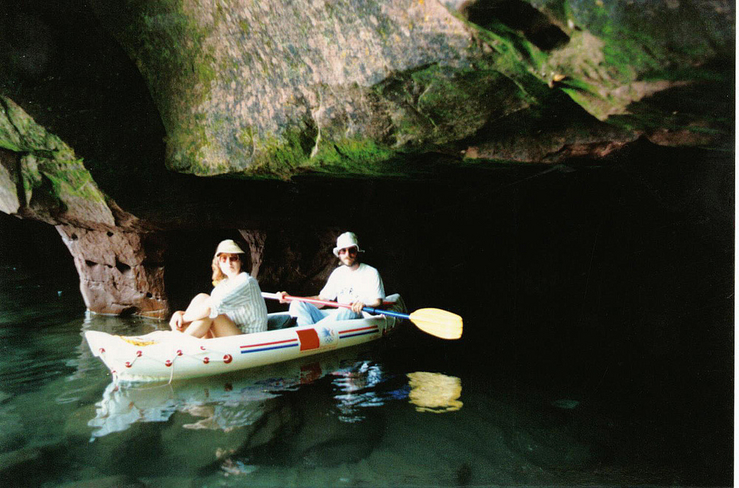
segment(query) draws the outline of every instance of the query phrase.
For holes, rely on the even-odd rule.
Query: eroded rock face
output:
[[[78,228],[67,225],[57,225],[57,229],[73,257],[80,279],[80,290],[88,309],[97,313],[117,315],[131,313],[158,318],[165,318],[169,311],[164,285],[163,241],[155,233],[141,233],[116,229],[110,230],[99,230]]]
[[[510,160],[528,162],[558,162],[569,155],[592,152],[596,157],[659,128],[645,117],[636,117],[632,105],[659,92],[706,80],[699,72],[712,60],[728,58],[732,50],[734,9],[730,2],[716,1],[706,5],[668,0],[655,2],[478,0],[470,1],[360,0],[268,2],[235,0],[226,7],[214,2],[157,0],[129,5],[112,14],[107,2],[93,2],[99,15],[137,63],[158,106],[168,134],[168,168],[200,175],[238,174],[286,178],[305,171],[375,175],[410,175],[412,169],[396,161],[399,155],[465,146],[469,138],[477,139],[464,154],[467,160]],[[537,130],[524,130],[520,140],[513,132],[524,123]],[[700,127],[716,129],[720,122],[703,119]],[[672,116],[669,126],[681,126],[685,122]],[[497,134],[513,134],[512,140],[501,139]]]
[[[106,16],[107,5],[99,4],[98,10],[138,64],[159,107],[168,133],[168,165],[173,170],[201,175],[240,173],[286,177],[305,167],[321,170],[323,165],[347,168],[358,173],[383,173],[375,166],[392,153],[389,147],[447,140],[454,131],[467,135],[484,121],[485,115],[476,116],[477,124],[454,124],[449,115],[423,113],[428,100],[436,106],[442,88],[448,97],[459,88],[453,77],[474,75],[462,89],[477,97],[497,83],[508,82],[492,70],[474,73],[468,51],[479,52],[469,28],[437,2],[398,1],[378,2],[355,1],[329,2],[252,2],[238,0],[225,9],[208,2],[150,2],[126,9],[123,16]],[[416,73],[414,81],[399,79],[400,85],[414,85],[411,105],[402,97],[388,96],[373,87],[394,83],[395,73]],[[433,130],[434,126],[453,126],[456,130]],[[432,87],[425,79],[445,80]],[[482,91],[472,86],[474,81],[484,87]],[[398,130],[406,124],[417,129]]]
[[[163,283],[163,242],[133,216],[122,210],[100,190],[82,161],[63,141],[40,126],[11,100],[0,98],[0,135],[9,149],[0,149],[0,210],[9,214],[41,221],[55,225],[72,255],[80,277],[80,289],[87,308],[93,312],[111,314],[134,313],[163,318],[169,311]]]

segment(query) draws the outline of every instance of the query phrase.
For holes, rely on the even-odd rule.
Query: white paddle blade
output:
[[[463,320],[461,316],[444,310],[433,308],[424,308],[416,311],[410,314],[410,319],[418,328],[427,333],[443,339],[453,340],[461,338],[463,330]]]

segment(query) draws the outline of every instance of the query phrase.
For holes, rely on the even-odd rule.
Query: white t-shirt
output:
[[[378,271],[374,268],[361,262],[359,266],[355,271],[345,266],[341,266],[333,271],[319,295],[322,299],[329,300],[335,300],[339,303],[346,304],[352,303],[358,301],[365,303],[369,303],[377,299],[385,299],[385,294],[384,285]]]

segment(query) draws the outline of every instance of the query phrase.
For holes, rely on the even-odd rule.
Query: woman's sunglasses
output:
[[[233,262],[237,262],[240,260],[239,256],[230,256],[220,255],[219,258],[220,262],[226,262],[230,261]]]

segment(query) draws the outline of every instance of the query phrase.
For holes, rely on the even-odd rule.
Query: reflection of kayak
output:
[[[278,398],[278,394],[318,380],[327,375],[335,374],[342,377],[353,370],[362,350],[362,346],[254,369],[247,374],[226,374],[216,377],[195,378],[188,381],[171,383],[163,382],[122,386],[114,379],[103,392],[102,400],[96,404],[96,416],[87,423],[95,429],[92,434],[93,438],[128,429],[131,425],[141,422],[167,422],[178,412],[187,414],[191,417],[206,417],[192,424],[183,424],[186,429],[207,429],[228,431],[237,427],[245,427],[258,421],[262,415],[270,410],[270,401]]]
[[[211,339],[198,339],[178,332],[158,331],[139,336],[120,336],[98,331],[86,331],[85,336],[92,352],[103,361],[117,380],[136,381],[156,381],[187,378],[213,375],[277,363],[328,351],[349,347],[379,339],[395,328],[400,319],[388,316],[365,314],[365,318],[332,322],[330,318],[310,326],[295,327],[257,333]],[[405,313],[405,307],[399,295],[392,295],[385,300],[393,303],[389,310]]]

